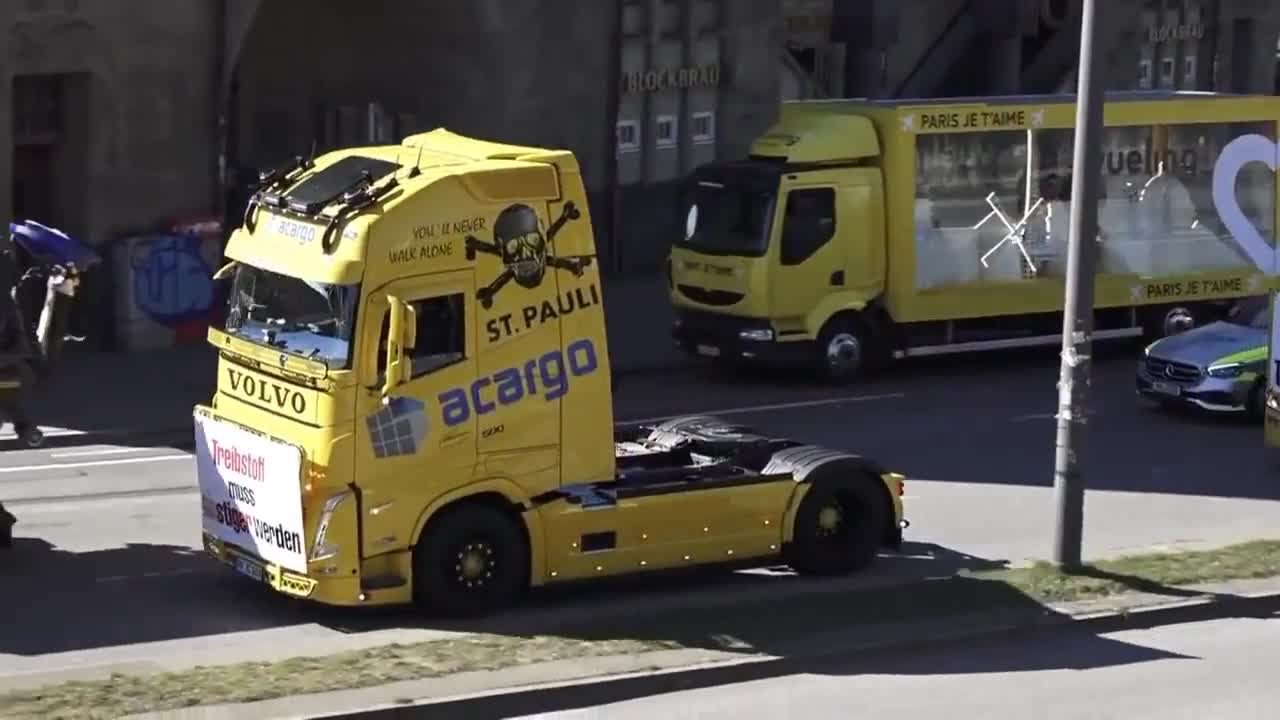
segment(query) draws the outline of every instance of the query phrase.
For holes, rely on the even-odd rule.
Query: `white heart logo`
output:
[[[1212,182],[1213,201],[1220,219],[1235,240],[1258,269],[1267,274],[1275,275],[1277,271],[1276,249],[1272,247],[1243,212],[1235,193],[1235,183],[1240,170],[1250,162],[1263,162],[1274,172],[1277,168],[1277,154],[1280,150],[1274,142],[1262,135],[1250,134],[1235,138],[1223,148],[1214,166]]]

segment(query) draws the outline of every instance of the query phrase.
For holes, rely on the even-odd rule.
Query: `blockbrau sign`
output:
[[[204,531],[223,541],[244,549],[267,561],[298,572],[307,572],[300,487],[302,453],[295,447],[266,439],[196,412],[194,416],[198,483],[200,487]]]

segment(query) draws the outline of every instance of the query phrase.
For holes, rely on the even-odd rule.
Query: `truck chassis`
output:
[[[696,566],[735,565],[778,559],[803,575],[838,575],[856,572],[873,562],[881,548],[898,549],[908,524],[901,511],[905,477],[887,471],[867,458],[788,439],[772,438],[712,416],[692,415],[649,424],[620,425],[614,429],[618,472],[613,480],[566,485],[522,502],[485,495],[467,497],[443,507],[430,517],[412,550],[412,582],[385,584],[386,577],[362,581],[361,604],[387,604],[399,592],[380,598],[380,591],[404,589],[406,598],[438,615],[486,614],[512,604],[528,587]],[[260,566],[250,574],[283,593],[305,597],[311,595],[319,579],[298,576],[255,559],[252,553],[206,539],[207,548],[219,561],[242,569],[246,561]]]

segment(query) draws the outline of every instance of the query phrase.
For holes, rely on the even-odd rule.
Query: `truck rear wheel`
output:
[[[797,512],[787,561],[801,575],[836,575],[853,573],[871,565],[888,531],[890,519],[886,516],[883,499],[876,494],[884,492],[871,482],[859,478],[817,483],[806,493]]]
[[[511,517],[500,509],[489,505],[473,504],[449,510],[429,524],[414,552],[414,599],[419,606],[435,614],[454,616],[481,614],[496,611],[512,603],[528,586],[529,550],[522,530]]]

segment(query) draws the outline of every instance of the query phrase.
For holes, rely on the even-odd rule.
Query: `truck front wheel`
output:
[[[430,523],[419,541],[414,554],[414,596],[416,604],[434,614],[453,616],[490,613],[511,604],[527,587],[529,562],[528,548],[522,530],[508,514],[493,506],[477,504],[450,509]]]
[[[796,514],[792,539],[788,551],[788,563],[801,575],[834,575],[854,573],[872,563],[892,521],[886,514],[883,498],[876,494],[884,492],[869,481],[851,481],[818,482],[806,493]]]
[[[865,323],[859,317],[851,315],[838,315],[830,320],[819,334],[817,346],[819,372],[825,381],[836,384],[850,383],[860,378],[869,361],[873,356],[872,339]]]

